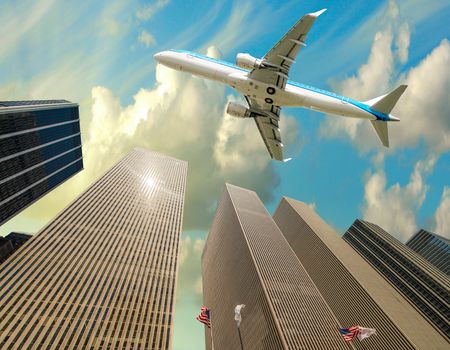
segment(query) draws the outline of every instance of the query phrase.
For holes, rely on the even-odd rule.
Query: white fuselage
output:
[[[205,78],[218,81],[226,84],[243,94],[259,101],[279,106],[303,107],[327,113],[357,118],[373,120],[378,119],[388,121],[390,119],[388,115],[371,110],[369,106],[361,102],[323,90],[290,81],[288,81],[284,89],[249,78],[248,75],[249,71],[241,68],[229,63],[195,53],[186,51],[179,51],[171,50],[159,53],[154,56],[157,61],[171,68]],[[268,94],[267,88],[273,88],[274,94]]]

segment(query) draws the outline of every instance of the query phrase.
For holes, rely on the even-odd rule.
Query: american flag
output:
[[[346,342],[350,342],[351,341],[358,335],[359,331],[359,326],[354,326],[352,327],[346,328],[342,328],[341,327],[340,332]]]
[[[203,306],[201,307],[201,311],[200,313],[196,318],[198,321],[204,324],[209,328],[211,328],[210,310],[205,306]]]

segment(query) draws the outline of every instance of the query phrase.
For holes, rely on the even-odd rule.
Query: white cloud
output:
[[[398,9],[392,0],[386,11],[384,21],[388,22],[384,31],[379,31],[375,35],[367,63],[363,64],[358,70],[356,75],[350,77],[341,82],[335,83],[335,89],[346,96],[361,100],[367,100],[388,92],[391,82],[391,78],[394,71],[394,65],[396,57],[392,48],[394,37],[394,33],[389,21],[394,21],[398,14]],[[331,116],[325,119],[320,128],[319,135],[326,137],[349,137],[351,141],[355,143],[361,151],[365,151],[375,147],[379,147],[379,141],[369,122],[363,120]],[[406,50],[405,45],[402,45],[402,51]],[[401,55],[406,55],[403,51]],[[406,39],[402,39],[402,44],[405,40]]]
[[[394,112],[403,120],[391,127],[393,144],[400,146],[415,146],[422,138],[432,151],[439,153],[450,150],[450,78],[450,42],[445,38],[420,64],[410,70],[403,79],[409,86]]]
[[[274,187],[278,186],[279,180],[266,149],[259,137],[253,120],[233,120],[231,123],[241,137],[232,143],[226,142],[222,134],[228,132],[228,124],[222,120],[234,118],[223,114],[226,101],[224,84],[199,79],[159,66],[155,70],[156,82],[154,87],[137,91],[133,103],[122,105],[117,93],[122,87],[113,90],[93,84],[111,68],[108,64],[97,64],[116,51],[122,34],[111,37],[106,41],[101,38],[101,24],[90,23],[77,34],[76,39],[82,43],[95,27],[102,45],[90,56],[81,48],[68,50],[58,61],[63,63],[48,69],[43,69],[29,80],[22,81],[18,80],[1,86],[1,91],[6,91],[12,99],[18,92],[20,97],[54,98],[60,96],[80,103],[80,108],[84,161],[84,170],[65,184],[51,192],[12,221],[16,224],[24,219],[44,221],[53,218],[61,208],[70,202],[105,171],[135,146],[145,147],[188,160],[189,166],[184,228],[207,228],[215,209],[215,202],[225,181],[256,190],[263,200],[271,200]],[[237,152],[239,149],[250,158],[260,159],[257,165],[250,161],[245,166],[237,168],[223,167],[226,156],[222,152]],[[102,18],[117,18],[126,3],[122,1],[117,1],[102,13]],[[296,123],[289,120],[289,131],[284,139],[284,144],[289,145],[297,129]],[[247,139],[255,140],[262,147],[253,147],[255,154],[248,151]],[[219,52],[216,48],[209,48],[207,54],[218,57]],[[235,25],[246,23],[232,20]],[[62,206],[54,206],[57,201]],[[224,27],[229,28],[226,20]]]
[[[397,4],[395,0],[389,0],[387,9],[387,13],[392,19],[396,19],[398,17],[399,13],[399,9]]]
[[[387,188],[387,179],[383,169],[379,158],[377,158],[377,170],[368,176],[365,185],[365,202],[363,208],[363,215],[364,219],[376,224],[403,241],[417,230],[416,215],[425,200],[428,188],[423,178],[432,171],[436,161],[436,157],[431,156],[426,159],[417,162],[411,175],[408,183],[402,187],[398,182]]]
[[[379,19],[386,29],[376,33],[367,62],[360,67],[356,74],[336,84],[337,89],[345,95],[362,100],[366,100],[387,92],[400,84],[407,84],[408,88],[393,111],[393,115],[399,116],[402,122],[389,125],[390,130],[391,150],[383,149],[371,125],[367,121],[333,117],[327,118],[320,127],[320,135],[327,137],[341,137],[349,140],[362,152],[378,150],[372,161],[376,169],[367,176],[365,187],[365,202],[363,206],[364,218],[377,224],[402,240],[408,237],[417,229],[416,216],[426,197],[428,187],[423,179],[431,172],[438,156],[450,149],[450,105],[448,104],[450,87],[450,44],[446,38],[414,67],[408,69],[401,74],[401,64],[407,63],[410,43],[410,28],[407,22],[401,22],[402,15],[394,1],[390,1],[383,18]],[[426,159],[417,163],[407,184],[403,185],[396,183],[390,186],[383,168],[385,156],[399,148],[415,147],[422,139],[428,147],[428,155]]]
[[[189,255],[190,248],[192,243],[192,238],[189,236],[187,236],[181,239],[180,240],[180,245],[179,264],[182,265],[186,262],[186,261]]]
[[[194,289],[195,293],[199,296],[201,296],[203,295],[203,291],[202,278],[200,275],[197,279],[197,280],[194,285]]]
[[[201,257],[205,243],[205,239],[197,237],[194,237],[192,233],[186,233],[182,235],[180,242],[181,244],[179,260],[179,267],[180,271],[179,278],[179,290],[182,289],[186,295],[187,290],[200,300],[202,296],[202,287],[201,274],[199,277],[199,273],[201,270]]]
[[[410,42],[410,31],[408,23],[404,23],[399,27],[398,34],[396,40],[396,45],[398,52],[397,52],[401,63],[406,63],[408,59],[408,55]]]
[[[350,77],[341,84],[340,89],[346,95],[350,95],[355,98],[362,100],[369,99],[387,90],[389,85],[390,76],[392,75],[394,58],[391,48],[393,37],[392,33],[389,31],[376,33],[371,50],[368,62],[360,67],[356,76]]]
[[[92,101],[89,122],[83,132],[85,138],[83,147],[85,170],[77,176],[71,187],[72,197],[79,193],[135,146],[144,147],[186,160],[189,164],[184,225],[185,229],[207,229],[215,210],[215,204],[225,181],[255,190],[263,200],[271,200],[274,188],[278,185],[279,179],[253,120],[234,119],[224,113],[225,97],[225,88],[222,84],[195,78],[159,65],[156,69],[156,85],[149,89],[141,89],[134,95],[134,102],[126,106],[122,106],[118,97],[109,89],[99,86],[92,88]],[[43,213],[50,219],[56,212],[54,202],[67,203],[71,198],[67,195],[67,191],[55,191],[40,201],[40,205],[33,208],[28,214],[33,217],[42,217]],[[284,136],[284,143],[288,145],[294,142],[298,126],[293,119],[282,117],[281,129],[289,125]],[[216,55],[217,51],[211,47],[207,54]]]
[[[23,13],[21,16],[12,15],[18,11],[16,2],[11,2],[11,5],[3,4],[1,5],[0,18],[0,23],[3,23],[0,27],[0,35],[2,42],[0,46],[0,62],[8,55],[6,54],[13,52],[13,49],[24,35],[28,33],[39,23],[52,7],[54,0],[42,0],[38,1],[24,1],[20,3],[19,11]]]
[[[157,11],[165,7],[170,1],[171,0],[157,0],[140,8],[136,11],[136,16],[139,20],[146,21],[152,18]]]
[[[225,173],[233,172],[236,169],[246,168],[251,161],[253,168],[263,171],[267,164],[268,153],[260,151],[266,149],[263,141],[255,124],[252,120],[245,120],[228,117],[224,108],[222,121],[217,131],[217,138],[214,147],[214,154],[218,167]],[[282,118],[280,124],[280,129],[283,136],[283,142],[288,145],[293,145],[297,132],[296,121],[292,118]],[[242,98],[236,99],[233,95],[229,95],[228,102],[233,101],[245,105],[247,104]]]
[[[114,36],[119,34],[121,30],[121,26],[119,22],[110,18],[107,18],[102,21],[102,34]]]
[[[249,25],[249,21],[255,21],[251,17],[252,12],[254,9],[251,3],[247,2],[246,3],[238,2],[233,8],[230,16],[224,27],[209,41],[208,46],[214,45],[218,47],[221,51],[225,52],[229,51],[232,46],[234,48],[250,39],[257,32],[254,25]]]
[[[435,218],[436,224],[435,229],[435,233],[447,238],[450,239],[450,186],[445,186],[443,190],[440,203],[435,213]]]
[[[153,35],[147,31],[146,30],[142,30],[138,38],[139,41],[147,47],[149,47],[155,44],[156,42],[156,41]]]
[[[312,209],[312,210],[317,211],[317,207],[315,202],[311,202],[313,203],[305,203],[306,205]]]
[[[278,183],[278,177],[272,166],[272,162],[252,120],[234,119],[224,113],[224,86],[215,82],[211,82],[189,76],[158,65],[156,71],[156,86],[152,89],[141,89],[134,97],[134,103],[126,107],[121,106],[118,99],[107,88],[97,87],[92,90],[93,104],[89,141],[85,144],[86,167],[98,175],[110,166],[130,149],[137,145],[148,148],[189,161],[185,224],[186,228],[206,228],[214,211],[213,206],[224,183],[229,182],[256,190],[265,201],[272,198],[272,190]],[[297,128],[295,120],[288,118],[289,127],[284,136],[284,142],[288,145],[293,142]]]
[[[401,147],[414,147],[423,139],[433,152],[440,153],[450,149],[450,106],[448,102],[450,98],[450,72],[447,68],[450,64],[450,45],[448,39],[443,39],[435,49],[416,66],[408,70],[403,75],[398,75],[399,63],[407,62],[410,39],[410,30],[407,23],[398,24],[398,10],[392,1],[384,18],[387,19],[386,30],[378,32],[375,36],[367,63],[363,64],[359,69],[356,75],[336,84],[336,88],[345,95],[362,100],[369,99],[387,92],[401,84],[407,84],[408,88],[392,112],[402,119],[400,123],[389,123],[390,132],[391,148],[395,149]],[[379,149],[381,145],[370,123],[363,120],[329,117],[322,124],[320,128],[320,135],[327,137],[341,137],[350,139],[362,152],[372,149]]]

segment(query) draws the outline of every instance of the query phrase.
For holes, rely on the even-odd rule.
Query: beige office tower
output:
[[[2,265],[0,271],[0,349],[169,349],[171,345],[179,237],[182,227],[183,206],[187,168],[186,162],[142,149],[135,149],[98,180]]]
[[[242,312],[242,322],[240,328],[244,350],[317,349],[350,349],[339,333],[340,325],[278,228],[255,192],[226,184],[207,239],[202,258],[203,291],[204,303],[211,311],[211,330],[206,328],[206,349],[211,350],[232,350],[241,349],[237,327],[234,317],[234,307],[239,304],[246,304]]]
[[[275,221],[310,276],[341,324],[348,326],[358,325],[377,329],[377,334],[360,342],[355,339],[354,346],[358,349],[421,349],[425,350],[449,349],[450,345],[440,333],[396,290],[349,245],[306,204],[289,198],[283,198],[278,207],[273,217]]]

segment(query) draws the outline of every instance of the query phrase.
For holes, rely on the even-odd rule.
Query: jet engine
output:
[[[250,109],[240,104],[235,103],[233,102],[229,102],[227,106],[226,112],[230,115],[237,118],[247,118],[251,117],[251,113]]]
[[[251,70],[255,68],[259,68],[261,65],[261,60],[254,57],[247,53],[238,53],[236,57],[236,62],[237,66],[242,68]]]

